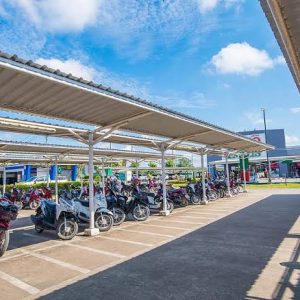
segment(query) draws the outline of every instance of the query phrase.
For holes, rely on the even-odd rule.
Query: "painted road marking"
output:
[[[68,243],[65,245],[78,248],[89,251],[104,255],[111,256],[119,258],[125,258],[126,256],[119,254],[114,253],[101,250],[88,247],[76,244],[70,243]]]
[[[12,233],[16,231],[27,230],[34,229],[34,225],[30,225],[30,226],[19,227],[15,228],[9,230],[11,234]]]
[[[148,247],[152,247],[155,245],[146,243],[139,242],[123,239],[115,238],[104,236],[100,236],[96,238],[98,238],[106,239],[110,240],[123,242],[131,244],[140,245]]]
[[[0,278],[8,282],[18,288],[23,290],[32,295],[34,295],[40,292],[40,290],[32,286],[17,278],[9,275],[8,274],[1,271],[0,272]]]
[[[33,252],[26,251],[24,250],[25,253],[38,258],[49,262],[63,267],[66,268],[85,274],[89,273],[90,271],[89,269],[83,268],[67,263],[60,260],[55,259],[42,254],[37,253]]]
[[[157,236],[168,237],[170,238],[175,236],[173,235],[162,234],[150,232],[144,231],[132,230],[128,229],[124,229],[120,228],[119,230],[129,232],[138,233],[152,235]]]
[[[176,216],[179,218],[197,219],[201,218],[206,219],[212,219],[215,217],[211,217],[199,216],[201,215],[197,216],[192,216],[186,215],[188,216]]]
[[[177,230],[176,229],[185,231],[189,231],[189,229],[178,227],[167,226],[161,225],[150,224],[146,224],[141,223],[137,225],[141,225],[154,227],[163,228],[169,229],[173,229]]]
[[[170,219],[169,221],[171,222],[178,223],[186,224],[197,225],[205,224],[207,223],[197,222],[183,221]]]

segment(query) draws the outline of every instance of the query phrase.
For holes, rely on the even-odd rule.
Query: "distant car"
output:
[[[34,176],[28,179],[24,182],[21,183],[25,184],[32,185],[39,183],[43,183],[46,184],[47,182],[47,176],[45,175],[43,176]],[[58,176],[58,179],[56,179],[60,182],[67,181],[67,179],[63,176]],[[55,182],[55,180],[49,180],[49,182]]]

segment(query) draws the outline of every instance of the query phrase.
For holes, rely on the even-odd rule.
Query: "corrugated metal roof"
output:
[[[288,64],[290,70],[297,86],[300,92],[300,0],[260,0],[263,9],[274,33],[280,47]]]
[[[95,125],[101,127],[110,128],[114,126],[119,126],[124,130],[146,134],[166,137],[177,140],[184,139],[196,143],[217,147],[225,146],[230,149],[245,151],[262,151],[270,146],[253,141],[238,134],[200,120],[151,103],[142,99],[133,97],[92,82],[43,66],[30,61],[23,60],[15,55],[10,55],[0,52],[0,108],[12,110],[55,118]]]
[[[72,132],[74,132],[85,140],[89,139],[88,138],[88,130],[70,127],[66,127],[57,125],[50,125],[46,123],[40,123],[29,121],[24,121],[7,118],[0,118],[0,131],[6,131],[18,133],[31,133],[31,134],[64,138],[74,138],[78,140]],[[177,144],[173,142],[168,142],[164,139],[152,139],[143,137],[126,135],[122,134],[110,134],[105,137],[104,136],[103,133],[95,133],[95,139],[103,137],[105,138],[101,141],[103,142],[112,143],[126,145],[131,145],[141,147],[145,147],[155,149],[157,150],[159,146],[163,143],[170,149],[174,150],[190,152],[198,154],[201,149],[200,146],[184,143]],[[221,149],[206,149],[206,153],[215,154],[223,153]]]
[[[88,159],[88,155],[89,151],[88,147],[71,146],[52,144],[30,143],[8,141],[0,140],[0,156],[11,153],[24,154],[43,154],[48,155],[53,157],[58,156],[71,158],[76,156],[85,157]],[[161,153],[157,152],[126,151],[125,150],[109,149],[105,149],[94,147],[94,159],[97,160],[104,158],[102,157],[119,158],[124,158],[147,159],[161,159]],[[174,158],[175,156],[171,155],[167,155],[167,158]]]

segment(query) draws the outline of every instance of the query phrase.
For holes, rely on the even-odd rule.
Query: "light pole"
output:
[[[265,141],[266,145],[268,143],[267,134],[267,128],[266,121],[265,108],[262,108],[263,115],[264,127]],[[268,150],[266,150],[267,161],[268,165],[268,180],[270,184],[271,182],[271,166],[269,156]]]

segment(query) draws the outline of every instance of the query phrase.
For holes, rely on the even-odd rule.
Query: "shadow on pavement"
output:
[[[245,299],[248,292],[266,265],[299,216],[300,212],[300,200],[299,195],[274,195],[187,235],[135,258],[42,297],[44,299],[146,299]],[[285,261],[287,269],[285,276],[282,280],[283,284],[276,289],[273,299],[281,299],[284,282],[288,284],[289,274],[293,268],[300,268],[296,261],[300,252],[299,247],[289,263]],[[295,295],[299,299],[299,287],[294,287]]]

